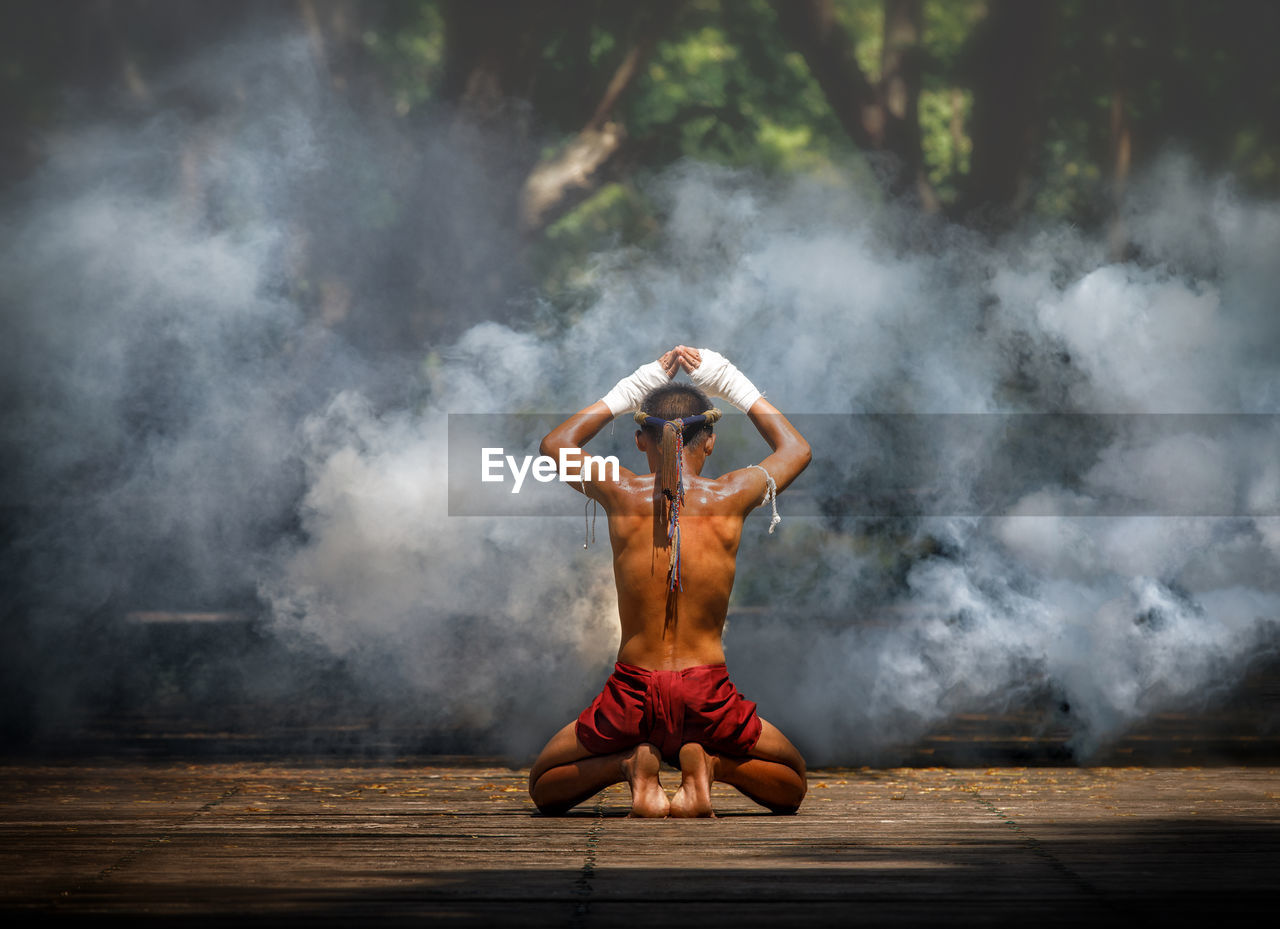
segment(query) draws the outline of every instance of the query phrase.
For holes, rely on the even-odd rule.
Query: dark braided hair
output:
[[[665,500],[664,511],[670,550],[668,585],[670,592],[682,589],[680,577],[680,535],[679,518],[684,496],[684,483],[682,471],[683,448],[686,443],[712,433],[712,426],[721,416],[721,411],[712,407],[702,390],[682,384],[672,384],[657,388],[648,395],[633,417],[650,438],[658,440],[660,459],[655,487]]]

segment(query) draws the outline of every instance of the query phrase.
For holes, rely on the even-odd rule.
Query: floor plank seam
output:
[[[209,801],[157,834],[150,837],[141,845],[127,852],[111,864],[101,870],[94,876],[66,890],[59,892],[52,902],[54,908],[76,896],[81,894],[109,879],[112,875],[134,863],[142,855],[168,842],[175,833],[241,792],[242,784],[235,784],[213,799]]]
[[[1036,837],[1032,835],[1008,813],[981,795],[979,786],[967,786],[963,788],[971,794],[973,800],[980,806],[996,816],[1019,837],[1022,845],[1042,860],[1053,870],[1070,883],[1119,915],[1131,916],[1130,909],[1112,898],[1069,866],[1045,847]]]
[[[587,833],[583,866],[580,874],[574,883],[573,893],[579,898],[575,906],[571,925],[579,929],[584,925],[589,912],[592,889],[591,880],[595,872],[597,847],[604,827],[605,820],[602,800],[598,798],[595,805],[595,817]]]

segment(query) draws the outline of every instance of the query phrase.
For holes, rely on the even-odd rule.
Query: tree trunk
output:
[[[626,136],[624,126],[615,122],[608,122],[599,128],[588,125],[555,157],[536,166],[525,180],[520,197],[520,223],[522,232],[528,235],[538,232],[580,203],[599,187],[607,165],[620,151]]]
[[[892,193],[914,195],[923,209],[931,213],[939,211],[940,203],[928,180],[924,165],[919,117],[919,100],[922,76],[920,43],[923,29],[923,0],[886,0],[881,62],[880,100],[885,113],[886,132],[883,147],[896,155],[899,162],[890,182]]]
[[[541,44],[546,36],[548,20],[564,9],[564,4],[553,4],[552,14],[546,14],[546,5],[518,0],[450,0],[441,6],[444,17],[446,59],[441,91],[442,97],[456,105],[458,119],[476,126],[491,127],[500,122],[512,126],[522,133],[528,130],[527,111],[510,108],[511,101],[527,100],[533,89]]]
[[[1129,115],[1130,83],[1129,45],[1131,25],[1129,4],[1120,2],[1115,9],[1118,17],[1112,52],[1112,90],[1110,112],[1110,150],[1111,214],[1108,226],[1108,249],[1110,261],[1121,261],[1128,251],[1129,241],[1123,215],[1123,203],[1132,162],[1133,152],[1132,128]]]
[[[1041,100],[1054,17],[1050,4],[1023,0],[992,0],[990,11],[976,33],[971,49],[974,97],[971,170],[966,185],[963,207],[965,213],[980,209],[994,212],[1003,223],[1024,209],[1030,200],[1034,157],[1042,126]]]
[[[772,0],[780,31],[800,51],[838,120],[855,145],[870,152],[890,154],[891,158],[883,163],[882,180],[890,194],[911,197],[927,212],[937,211],[939,202],[924,172],[918,116],[921,70],[919,47],[923,15],[923,0],[886,0],[881,81],[873,85],[853,56],[854,41],[836,21],[833,0]]]
[[[885,114],[879,95],[854,58],[853,44],[836,22],[832,0],[772,0],[780,31],[800,52],[837,118],[857,147],[875,151],[881,149],[885,136]]]
[[[662,34],[672,21],[682,5],[681,0],[666,0],[652,5],[651,14],[636,26],[634,38],[608,83],[585,126],[558,154],[534,167],[526,179],[520,195],[520,223],[522,232],[527,236],[539,232],[592,194],[605,180],[610,165],[622,150],[626,137],[625,126],[612,117],[617,104],[639,75]]]

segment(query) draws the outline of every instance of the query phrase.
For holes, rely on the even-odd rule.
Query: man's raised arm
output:
[[[546,435],[540,443],[540,453],[560,462],[562,450],[571,448],[579,450],[617,415],[634,412],[650,391],[669,382],[681,365],[676,350],[672,349],[656,361],[643,365],[630,375],[622,379],[600,400],[572,415]],[[586,489],[591,482],[574,483],[569,483],[581,492],[596,496]]]
[[[694,384],[710,395],[722,397],[747,414],[773,452],[759,464],[774,480],[778,493],[786,488],[808,465],[812,456],[809,444],[799,432],[775,406],[769,402],[744,374],[724,356],[709,349],[695,349],[679,345],[675,350],[680,365],[685,368]]]

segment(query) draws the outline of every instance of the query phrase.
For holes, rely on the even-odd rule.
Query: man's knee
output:
[[[560,815],[570,807],[563,804],[551,801],[539,787],[540,776],[531,772],[528,794],[538,811],[544,815]]]
[[[535,799],[534,804],[538,814],[543,816],[552,817],[559,817],[567,815],[572,808],[572,805],[558,804],[538,804]]]
[[[791,782],[783,785],[782,796],[776,798],[775,802],[765,804],[771,812],[780,815],[793,815],[797,813],[807,793],[807,779],[804,774],[792,769],[792,776],[783,780]]]
[[[806,787],[802,782],[800,786],[791,792],[793,796],[780,803],[769,803],[764,805],[773,813],[779,815],[793,815],[797,813],[807,792]]]
[[[535,781],[531,778],[529,796],[540,814],[550,816],[563,815],[570,807],[562,803],[549,802],[547,798],[540,795]]]
[[[539,813],[546,816],[563,816],[592,794],[579,795],[565,801],[565,787],[564,783],[556,784],[551,782],[561,780],[553,776],[547,781],[540,775],[530,777],[529,796]]]

